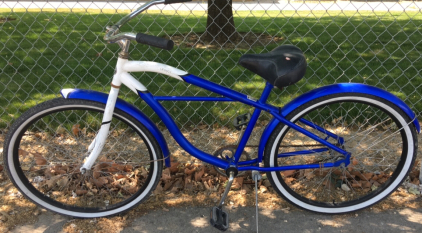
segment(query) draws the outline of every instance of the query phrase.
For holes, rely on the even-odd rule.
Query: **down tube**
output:
[[[143,92],[139,91],[138,93],[141,98],[149,105],[160,118],[166,126],[173,137],[180,146],[190,154],[195,157],[205,162],[216,166],[224,169],[228,168],[229,164],[228,162],[206,153],[200,150],[191,144],[183,135],[172,118],[170,116],[164,107],[156,100],[154,98],[152,94],[148,92]]]

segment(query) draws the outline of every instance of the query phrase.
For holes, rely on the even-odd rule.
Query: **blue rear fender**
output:
[[[161,150],[165,159],[165,165],[170,168],[170,161],[169,150],[165,139],[161,132],[153,122],[144,114],[140,111],[134,106],[121,99],[117,98],[115,109],[116,108],[127,113],[136,119],[142,124],[150,131],[157,141],[161,148]],[[68,90],[70,89],[64,89],[60,92],[64,98],[71,99],[79,99],[93,101],[101,103],[106,104],[108,96],[108,94],[90,90],[76,89]]]
[[[287,104],[282,108],[280,112],[283,117],[285,117],[290,113],[300,106],[308,102],[321,97],[332,94],[347,93],[358,93],[372,95],[386,100],[394,104],[400,108],[406,114],[413,120],[413,123],[418,133],[422,132],[421,131],[420,125],[416,116],[414,112],[400,99],[396,96],[382,89],[375,87],[363,84],[353,83],[343,83],[339,84],[335,84],[318,88],[308,92],[296,98]],[[265,145],[269,138],[271,134],[279,122],[277,119],[273,118],[266,127],[261,137],[259,146],[258,151],[258,160],[262,161]]]

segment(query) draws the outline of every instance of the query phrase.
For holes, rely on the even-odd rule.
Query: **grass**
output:
[[[422,67],[421,57],[422,47],[421,40],[422,13],[369,12],[265,11],[241,12],[235,13],[235,23],[239,32],[246,33],[251,31],[257,34],[266,34],[283,38],[281,42],[255,45],[246,50],[242,47],[226,49],[191,48],[184,42],[171,51],[164,51],[142,45],[132,46],[131,59],[138,60],[150,60],[168,64],[257,98],[264,87],[264,80],[236,64],[242,54],[266,52],[282,44],[293,44],[304,50],[308,63],[308,70],[304,79],[283,91],[275,90],[270,97],[271,103],[281,106],[300,94],[321,86],[341,82],[352,82],[365,83],[383,88],[393,93],[402,99],[420,116],[422,112],[422,78],[420,74]],[[40,102],[56,97],[62,88],[84,88],[107,92],[109,88],[110,78],[114,71],[115,60],[118,49],[118,45],[105,45],[102,39],[104,26],[117,21],[125,14],[108,12],[80,11],[66,12],[66,10],[35,12],[1,9],[0,19],[9,19],[0,24],[0,129],[7,128],[12,120],[22,112]],[[158,12],[150,11],[139,16],[121,30],[126,31],[137,31],[165,37],[181,34],[195,33],[199,34],[205,32],[206,20],[205,12]],[[163,104],[181,126],[200,123],[212,124],[217,123],[226,124],[236,113],[242,114],[251,109],[238,103],[165,102]],[[135,74],[151,92],[157,95],[209,95],[209,93],[171,78],[148,73],[146,74]],[[127,88],[123,88],[121,96],[138,106],[148,115],[153,115],[152,111],[133,94]],[[157,117],[151,116],[157,122]]]

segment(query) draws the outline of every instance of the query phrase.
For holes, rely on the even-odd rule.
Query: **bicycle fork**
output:
[[[117,42],[121,49],[117,62],[115,72],[111,84],[111,89],[107,101],[102,121],[101,127],[95,138],[92,142],[88,148],[87,153],[89,156],[85,159],[83,164],[80,169],[81,173],[84,174],[88,170],[90,170],[100,154],[105,144],[105,142],[109,133],[110,126],[119,91],[122,84],[122,80],[129,79],[124,75],[125,73],[123,67],[126,62],[129,55],[128,50],[129,50],[130,40],[122,40]],[[141,88],[146,88],[141,85],[140,89]]]
[[[90,170],[93,165],[101,152],[105,144],[108,135],[113,114],[117,98],[119,92],[119,88],[112,85],[107,101],[102,121],[101,127],[94,140],[93,140],[88,148],[87,155],[89,152],[89,156],[85,159],[83,164],[80,169],[81,173],[84,174],[88,170]]]

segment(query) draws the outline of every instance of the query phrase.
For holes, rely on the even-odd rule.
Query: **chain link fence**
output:
[[[282,44],[293,44],[302,49],[307,57],[309,66],[305,78],[298,83],[283,90],[275,90],[270,97],[271,103],[281,106],[301,94],[320,86],[342,82],[355,82],[373,85],[393,93],[403,99],[422,119],[422,78],[420,74],[422,67],[422,27],[421,1],[300,1],[290,0],[232,1],[233,20],[236,30],[237,38],[223,42],[207,38],[207,16],[208,4],[214,4],[214,0],[178,4],[154,6],[120,30],[140,32],[172,39],[177,46],[169,52],[141,45],[132,46],[131,59],[155,61],[170,65],[258,98],[264,86],[264,80],[236,64],[242,54],[267,52]],[[61,88],[82,88],[108,92],[119,46],[103,44],[104,26],[114,23],[129,12],[138,8],[142,2],[133,1],[100,2],[94,1],[0,1],[0,130],[2,139],[13,121],[24,111],[38,103],[58,96]],[[238,132],[230,125],[233,117],[253,110],[236,103],[187,103],[163,103],[182,129],[195,145],[211,153],[223,145],[236,143]],[[206,96],[211,94],[162,75],[146,73],[136,75],[154,95],[167,95]],[[127,89],[123,88],[120,97],[135,104],[160,125],[159,120],[146,105]],[[250,145],[258,144],[260,131],[269,119],[264,115]],[[164,133],[170,144],[175,144],[163,127]],[[185,154],[181,149],[174,149],[173,153]]]

